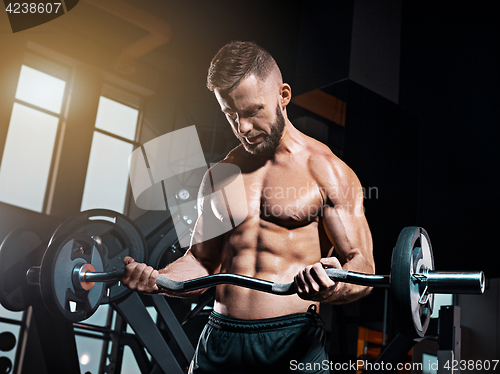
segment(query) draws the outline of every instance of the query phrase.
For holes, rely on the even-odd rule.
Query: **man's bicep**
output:
[[[221,263],[221,259],[222,237],[216,237],[203,242],[192,245],[187,252],[190,254],[197,260],[200,265],[204,267],[209,275],[217,272],[220,267]]]
[[[344,268],[356,271],[373,273],[374,269],[372,237],[364,212],[363,202],[364,202],[363,190],[359,181],[354,173],[347,166],[341,173],[333,175],[327,186],[328,206],[324,208],[323,218],[323,222],[326,233],[333,245]]]
[[[328,167],[324,167],[322,172],[319,176],[320,183],[324,192],[324,207],[322,217],[324,229],[327,235],[334,247],[338,255],[339,259],[343,265],[355,257],[365,257],[368,262],[373,263],[372,245],[371,234],[364,213],[364,209],[363,205],[364,199],[363,189],[355,173],[346,165],[335,158],[327,163]]]
[[[342,264],[349,260],[356,254],[371,254],[371,237],[367,223],[364,214],[356,215],[350,207],[338,206],[324,208],[323,223],[326,234],[332,243],[337,253]]]

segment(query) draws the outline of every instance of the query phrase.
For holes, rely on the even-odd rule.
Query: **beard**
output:
[[[247,152],[253,155],[259,155],[276,149],[282,137],[284,131],[285,125],[285,120],[278,103],[276,110],[276,118],[275,122],[271,125],[271,133],[263,139],[260,143],[254,144],[250,144],[240,135],[234,131],[236,136],[240,141]],[[249,137],[253,137],[251,133]]]

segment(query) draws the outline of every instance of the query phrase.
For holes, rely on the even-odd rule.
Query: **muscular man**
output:
[[[227,208],[227,200],[213,197],[212,191],[218,190],[217,181],[207,173],[201,186],[198,201],[199,213],[194,236],[199,235],[183,257],[159,271],[126,257],[126,271],[122,283],[134,290],[150,293],[165,293],[154,284],[159,274],[179,282],[220,272],[239,274],[281,283],[295,282],[299,291],[296,295],[280,296],[231,285],[217,285],[213,312],[202,334],[189,373],[227,373],[298,372],[299,365],[326,360],[324,328],[316,312],[320,302],[338,304],[353,301],[367,294],[370,288],[330,280],[323,268],[330,267],[374,274],[371,234],[364,215],[362,189],[354,172],[332,153],[328,147],[298,131],[287,118],[287,106],[291,99],[291,87],[283,82],[280,70],[269,53],[253,43],[232,42],[222,48],[212,60],[207,81],[240,144],[227,155],[225,159],[211,169],[213,175],[222,164],[233,164],[240,168],[245,190],[240,192],[242,206],[229,206],[232,217],[244,212],[243,222],[224,234],[203,241],[204,233],[222,220],[220,212]],[[314,372],[328,372],[316,364]]]

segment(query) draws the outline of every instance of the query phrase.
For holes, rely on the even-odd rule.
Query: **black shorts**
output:
[[[325,346],[326,337],[324,327],[321,318],[311,307],[309,312],[268,319],[250,320],[236,319],[212,312],[199,340],[197,348],[189,369],[189,373],[198,374],[230,374],[299,373],[328,373],[328,358]]]

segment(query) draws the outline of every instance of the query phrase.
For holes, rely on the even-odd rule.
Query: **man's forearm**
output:
[[[329,304],[343,304],[355,301],[367,295],[371,292],[372,288],[373,287],[369,287],[340,282],[335,292],[332,296],[327,299],[320,301]]]
[[[208,276],[209,274],[208,270],[188,251],[185,255],[159,271],[159,275],[175,281],[183,281]],[[190,297],[194,297],[199,295],[206,291],[207,288],[183,293],[170,292],[163,289],[160,289],[158,293],[164,295],[175,297],[181,297],[185,298]]]
[[[372,287],[365,286],[341,282],[339,282],[336,287],[336,291],[331,296],[321,302],[332,304],[342,304],[352,302],[361,298],[371,293]],[[359,253],[353,257],[342,266],[342,269],[349,271],[358,272],[369,274],[374,274],[375,270],[373,264],[362,255]]]

